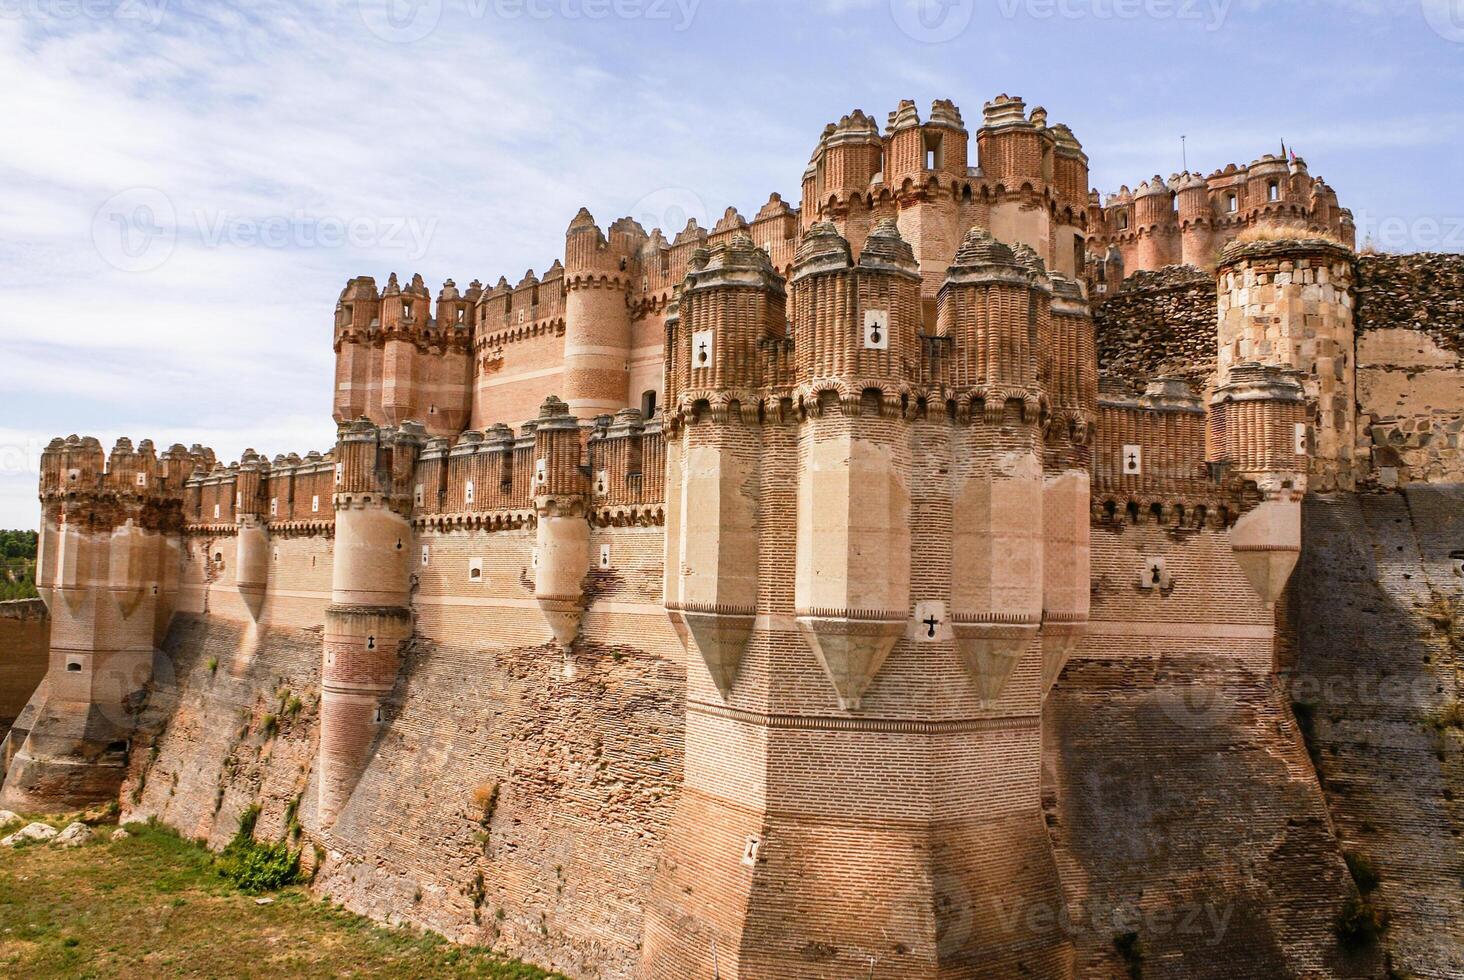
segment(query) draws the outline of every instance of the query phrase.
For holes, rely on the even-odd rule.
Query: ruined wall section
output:
[[[1191,266],[1177,266],[1153,272],[1141,272],[1126,279],[1114,292],[1104,294],[1094,310],[1100,371],[1123,380],[1137,390],[1159,375],[1180,377],[1190,381],[1197,391],[1205,391],[1215,370],[1217,305],[1214,277]]]
[[[14,721],[46,673],[49,647],[49,617],[44,602],[38,599],[0,603],[0,743],[4,739]],[[0,763],[4,758],[4,752],[0,749]]]
[[[1457,941],[1457,925],[1464,914],[1464,860],[1458,843],[1464,828],[1464,742],[1459,725],[1461,654],[1464,650],[1464,581],[1455,552],[1464,546],[1464,494],[1456,487],[1414,486],[1408,492],[1309,498],[1305,505],[1304,552],[1293,586],[1292,627],[1297,633],[1297,657],[1284,676],[1343,846],[1375,867],[1380,881],[1370,900],[1390,918],[1385,944],[1398,975],[1438,978],[1464,976],[1464,956]]]
[[[1439,483],[1464,481],[1464,455],[1459,450],[1464,427],[1464,256],[1447,254],[1414,255],[1362,255],[1358,261],[1358,334],[1357,338],[1358,460],[1369,467],[1368,478],[1383,486],[1403,486],[1416,482]]]

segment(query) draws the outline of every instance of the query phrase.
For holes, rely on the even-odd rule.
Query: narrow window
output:
[[[1268,186],[1268,201],[1275,202],[1279,200],[1279,183],[1276,181],[1271,181]]]
[[[655,415],[657,404],[657,392],[654,390],[648,390],[643,393],[641,403],[641,410],[643,417],[648,419]]]

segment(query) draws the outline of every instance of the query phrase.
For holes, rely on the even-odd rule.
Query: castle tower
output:
[[[454,438],[468,426],[471,415],[473,358],[473,317],[477,302],[482,294],[481,283],[473,281],[466,293],[461,293],[452,279],[443,283],[436,302],[436,313],[424,334],[426,354],[422,364],[422,403],[414,420],[424,423],[428,436]]]
[[[868,237],[857,267],[851,263],[849,245],[831,224],[815,225],[800,247],[791,280],[800,384],[796,394],[809,416],[800,431],[795,607],[798,626],[837,690],[840,706],[853,711],[906,627],[910,599],[910,546],[909,445],[900,422],[919,353],[921,320],[920,275],[912,251],[888,218]]]
[[[1355,489],[1354,467],[1356,384],[1354,327],[1353,256],[1349,249],[1330,241],[1318,239],[1231,244],[1224,250],[1218,270],[1218,376],[1223,379],[1235,365],[1251,361],[1300,372],[1309,405],[1310,487],[1318,492]]]
[[[1019,255],[980,232],[969,238],[941,296],[941,335],[920,337],[918,265],[893,221],[877,224],[856,261],[835,224],[816,222],[801,242],[790,278],[791,365],[778,317],[761,318],[780,285],[746,242],[735,240],[695,261],[681,297],[667,391],[678,391],[666,473],[681,497],[668,496],[667,531],[684,542],[667,583],[668,602],[704,598],[720,603],[710,623],[690,623],[684,782],[647,904],[641,976],[660,980],[720,976],[808,978],[885,977],[1071,976],[1072,950],[1056,925],[1011,916],[1015,905],[1061,908],[1062,897],[1040,801],[1042,662],[1044,478],[1041,344],[1083,343],[1071,330],[1063,342],[1051,321],[1051,287],[1034,253]],[[737,642],[736,658],[709,656],[697,629]],[[714,322],[711,360],[697,369],[697,332]],[[1067,399],[1080,406],[1086,377],[1074,370]],[[998,541],[997,523],[1019,529]]]
[[[1214,214],[1210,199],[1208,183],[1200,175],[1184,173],[1181,177],[1177,194],[1179,213],[1180,237],[1180,263],[1210,270],[1215,264]]]
[[[336,511],[331,604],[327,607],[323,656],[319,772],[319,813],[323,825],[330,825],[344,809],[364,769],[384,720],[384,701],[395,684],[402,647],[414,630],[410,605],[413,542],[410,521],[414,490],[414,468],[426,437],[421,425],[405,424],[396,430],[382,429],[364,420],[342,427],[336,449],[334,506]]]
[[[1156,174],[1152,179],[1141,184],[1134,196],[1135,224],[1137,233],[1136,260],[1140,268],[1156,269],[1177,263],[1179,256],[1179,232],[1175,210],[1175,194],[1161,178]]]
[[[1233,366],[1212,396],[1209,420],[1211,457],[1225,461],[1256,487],[1263,501],[1242,515],[1229,532],[1234,555],[1255,591],[1269,606],[1279,599],[1301,553],[1301,502],[1307,488],[1308,441],[1306,394],[1296,372],[1252,362]]]
[[[1043,649],[1043,692],[1049,691],[1086,630],[1090,608],[1091,577],[1090,512],[1091,476],[1091,440],[1097,409],[1096,340],[1091,311],[1078,283],[1054,275],[1049,330],[1040,338],[1041,374],[1049,401],[1044,453],[1043,526],[1044,530],[1043,605],[1040,635]]]
[[[264,603],[270,565],[270,549],[267,512],[263,492],[270,464],[252,449],[248,449],[241,458],[236,483],[235,519],[237,524],[235,569],[238,592],[251,614],[257,621]]]
[[[587,480],[581,470],[581,438],[579,422],[563,401],[553,395],[544,402],[533,435],[535,456],[532,493],[536,516],[537,565],[535,572],[535,597],[558,642],[567,655],[579,628],[584,605],[583,582],[590,566]]]
[[[565,322],[564,394],[570,413],[581,418],[615,412],[629,404],[629,366],[632,344],[629,292],[637,277],[635,259],[646,236],[637,223],[625,218],[611,226],[609,238],[602,234],[588,211],[582,208],[568,229],[564,264]]]
[[[680,379],[673,389],[691,412],[681,440],[668,440],[667,500],[673,503],[675,528],[668,522],[667,607],[674,623],[689,634],[723,698],[731,693],[754,618],[758,601],[760,430],[763,341],[786,334],[785,290],[765,255],[745,233],[693,254],[674,321],[675,363]]]
[[[1043,470],[1040,422],[1041,391],[1038,385],[1039,338],[1050,329],[1051,287],[1034,254],[1028,249],[1021,258],[982,229],[973,229],[961,246],[940,296],[940,334],[953,338],[954,381],[969,392],[960,408],[985,422],[961,430],[955,458],[973,460],[956,489],[953,552],[973,557],[973,567],[952,577],[952,624],[959,653],[985,701],[997,700],[1016,665],[1040,628],[1043,596],[1043,514],[1032,512],[1032,502],[1043,499]]]
[[[51,617],[49,672],[11,731],[8,775],[0,795],[0,806],[23,812],[52,812],[79,808],[116,797],[124,772],[139,696],[151,678],[161,613],[172,597],[163,595],[164,566],[178,562],[183,475],[158,461],[150,441],[134,449],[129,439],[119,439],[108,460],[96,439],[54,440],[41,454],[42,556],[38,569]]]
[[[379,409],[380,350],[374,343],[381,303],[374,280],[370,277],[358,277],[349,281],[339,297],[335,312],[334,349],[336,354],[333,416],[338,425],[369,415],[374,403]],[[374,379],[376,391],[372,393]]]

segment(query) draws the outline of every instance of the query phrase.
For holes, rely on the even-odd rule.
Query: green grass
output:
[[[201,846],[152,825],[129,825],[130,839],[110,842],[111,826],[99,826],[97,841],[70,851],[43,845],[0,852],[0,976],[89,978],[153,976],[202,977],[401,977],[405,978],[482,977],[497,980],[541,980],[555,976],[497,956],[485,949],[454,946],[435,934],[382,927],[314,898],[297,885],[273,893],[274,902],[262,905],[220,874],[218,859]]]

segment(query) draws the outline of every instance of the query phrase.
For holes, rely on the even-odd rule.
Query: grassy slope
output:
[[[455,976],[531,980],[551,977],[538,969],[498,958],[488,951],[454,946],[433,935],[381,927],[312,898],[300,887],[275,893],[273,903],[261,905],[218,875],[210,852],[158,828],[134,824],[131,839],[110,842],[111,826],[98,827],[95,841],[71,850],[35,844],[0,852],[0,976],[29,977],[291,977],[385,976],[409,978]]]

